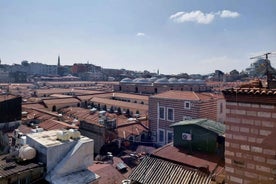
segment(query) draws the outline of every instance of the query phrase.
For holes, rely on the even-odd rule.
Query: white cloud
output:
[[[233,12],[229,10],[218,11],[217,13],[209,12],[211,13],[206,13],[202,12],[199,10],[195,11],[187,12],[176,12],[176,13],[171,15],[170,18],[173,21],[177,23],[190,22],[195,22],[201,24],[209,24],[214,21],[216,17],[225,18],[235,18],[240,16],[241,15],[237,12]]]
[[[233,12],[229,10],[224,10],[221,12],[219,12],[220,17],[223,18],[236,18],[240,16],[241,15],[237,12]]]
[[[146,34],[141,32],[139,32],[135,35],[137,36],[140,37],[146,36]]]
[[[171,19],[175,22],[179,23],[188,22],[196,22],[200,24],[207,24],[211,23],[214,19],[215,18],[215,14],[211,13],[206,13],[206,14],[198,10],[197,11],[187,12],[178,12],[170,16],[170,20]]]

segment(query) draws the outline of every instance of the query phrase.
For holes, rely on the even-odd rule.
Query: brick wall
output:
[[[217,99],[207,100],[209,101],[203,101],[199,100],[191,101],[191,108],[189,109],[185,109],[184,107],[184,103],[186,100],[167,99],[151,97],[149,99],[149,123],[150,131],[155,132],[157,132],[159,128],[166,130],[164,131],[173,131],[173,129],[169,127],[172,124],[176,122],[183,121],[184,116],[189,117],[193,119],[200,118],[204,118],[212,120],[217,121]],[[159,126],[158,128],[158,103],[160,107],[161,106],[165,108],[165,120],[159,119]],[[173,108],[174,110],[174,121],[168,121],[167,118],[167,109],[169,108]]]
[[[267,105],[254,103],[252,99],[252,103],[246,102],[247,103],[229,101],[226,96],[226,113],[225,156],[225,167],[228,183],[250,183],[254,182],[265,183],[276,183],[276,152],[275,148],[276,142],[276,105]],[[263,99],[265,103],[267,99]]]

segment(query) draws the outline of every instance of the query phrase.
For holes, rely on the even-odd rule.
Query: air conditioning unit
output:
[[[182,133],[182,140],[184,140],[188,141],[192,140],[192,135],[188,133]]]

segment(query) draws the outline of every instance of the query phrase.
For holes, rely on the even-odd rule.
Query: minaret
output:
[[[59,68],[60,64],[60,56],[58,56],[58,63],[57,65]]]

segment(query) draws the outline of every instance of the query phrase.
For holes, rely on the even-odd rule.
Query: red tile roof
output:
[[[137,136],[142,134],[143,132],[147,132],[148,130],[148,128],[147,128],[140,123],[138,122],[128,122],[123,125],[117,126],[118,137],[121,138],[126,139],[128,136],[133,135]]]
[[[70,129],[70,128],[74,129],[78,129],[78,127],[76,126],[71,125],[60,121],[54,120],[48,120],[44,121],[40,123],[39,122],[39,127],[43,128],[45,130],[49,130],[64,129]]]
[[[132,94],[124,93],[112,93],[112,97],[116,97],[130,99],[134,99],[141,100],[145,102],[147,102],[149,98],[149,96],[141,95]]]
[[[158,98],[167,99],[184,100],[198,101],[201,100],[207,100],[211,99],[216,98],[216,95],[215,95],[211,93],[198,93],[191,91],[181,91],[172,90],[168,91],[151,96],[150,98]]]
[[[50,99],[46,99],[42,101],[47,105],[58,104],[76,103],[80,103],[80,100],[76,99],[78,98],[71,97],[69,98],[64,98]]]
[[[100,176],[99,183],[100,184],[118,184],[122,183],[122,180],[127,179],[129,175],[132,170],[128,166],[127,171],[127,173],[121,173],[116,169],[116,165],[121,162],[123,162],[120,158],[114,157],[113,159],[114,163],[113,164],[103,163],[95,163],[91,166],[88,167],[89,170],[99,175]]]
[[[115,100],[106,99],[102,98],[95,97],[91,99],[92,102],[97,103],[109,105],[115,106],[123,108],[134,109],[138,109],[142,111],[146,111],[147,113],[148,109],[148,105],[139,104],[135,103],[126,102]]]

